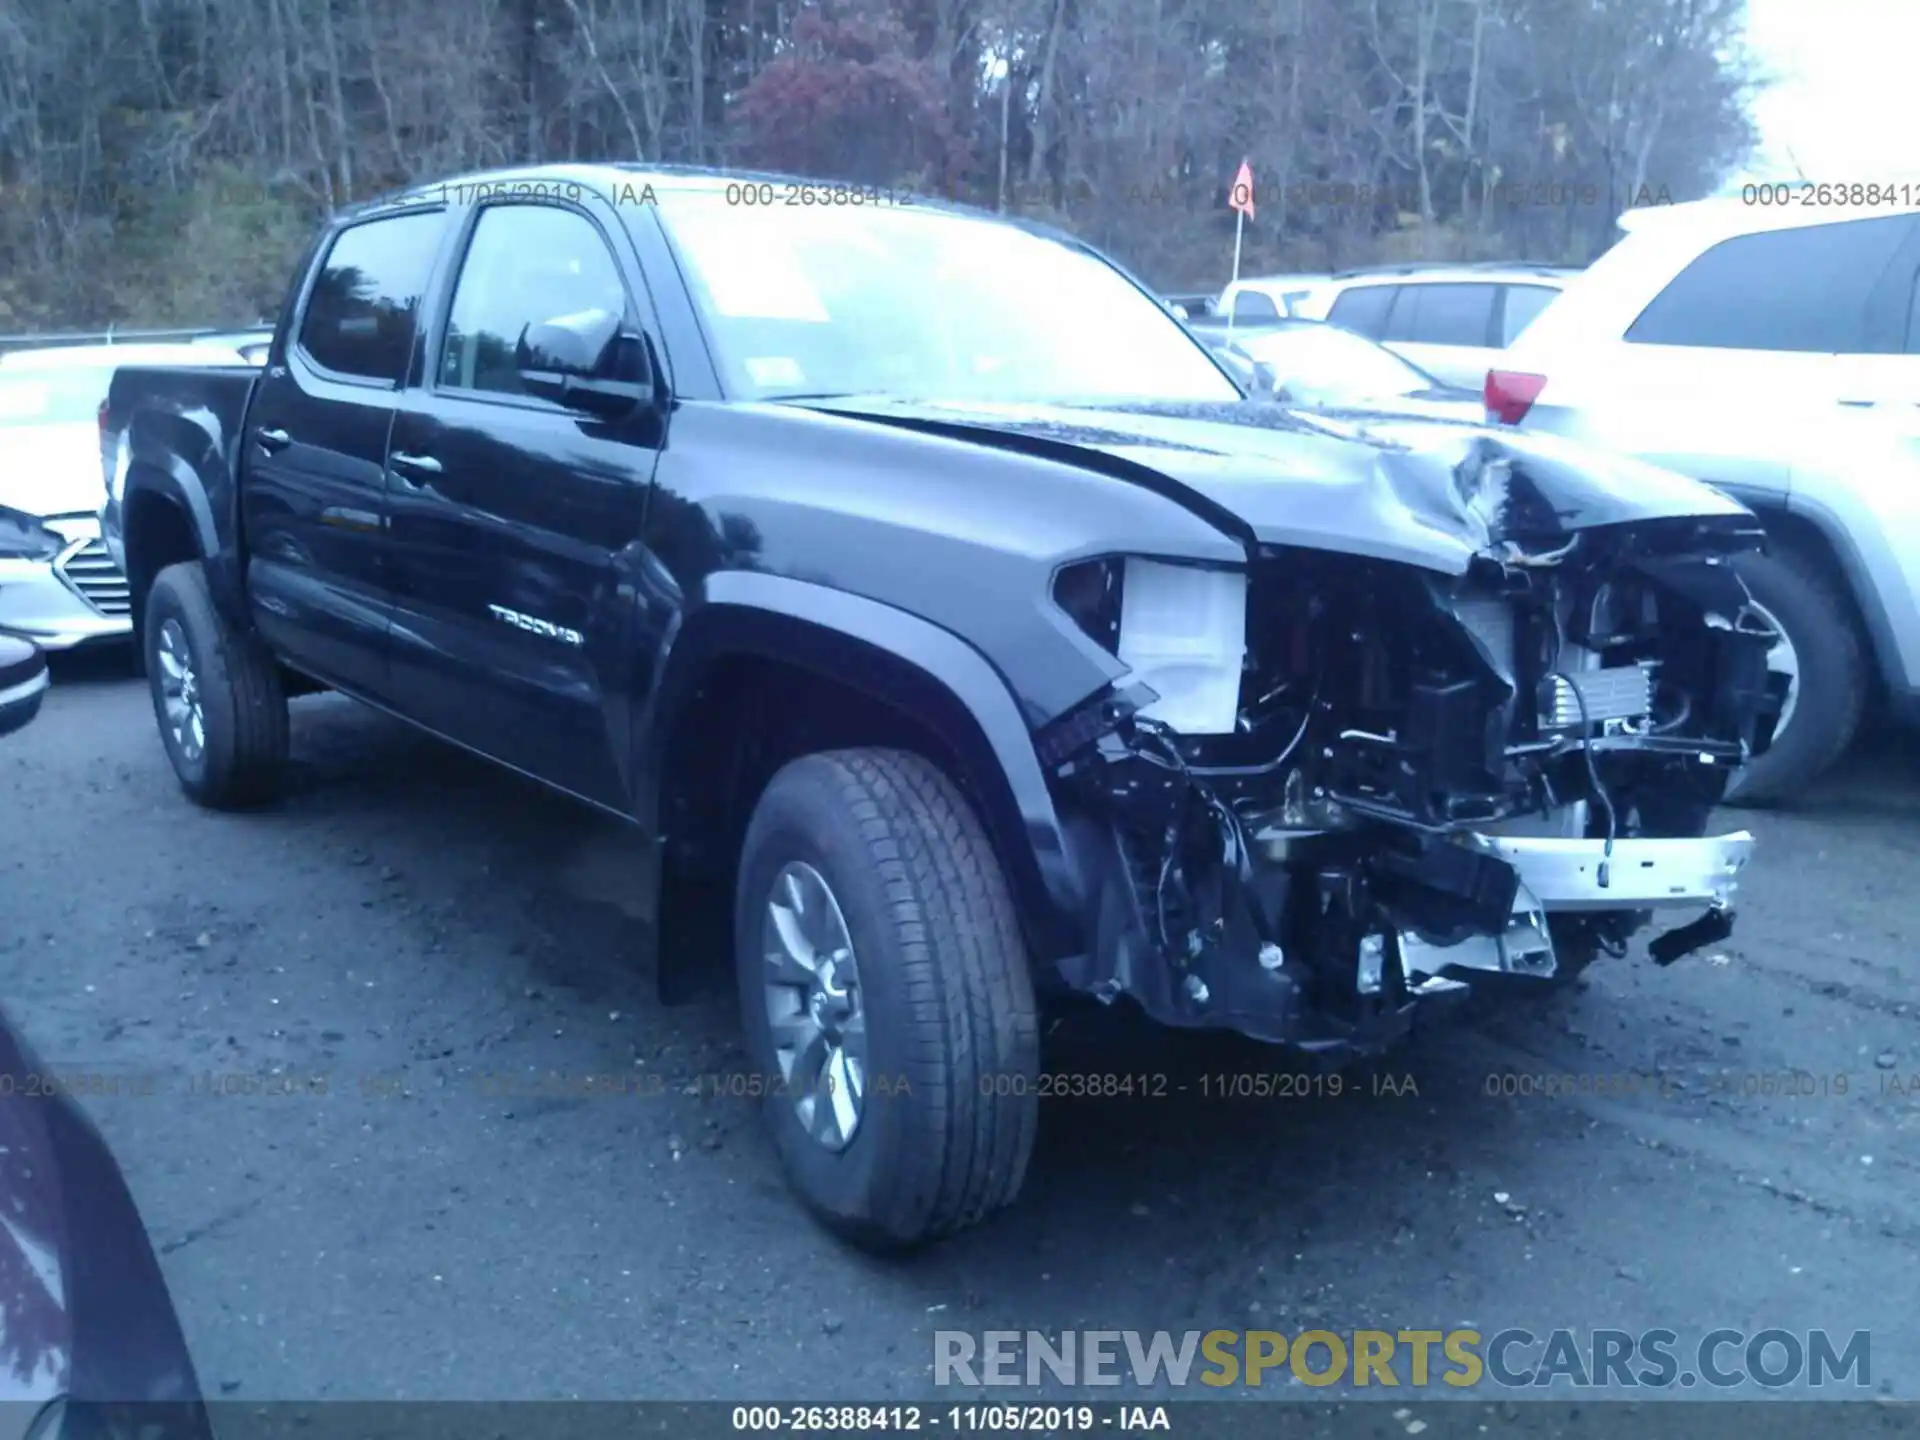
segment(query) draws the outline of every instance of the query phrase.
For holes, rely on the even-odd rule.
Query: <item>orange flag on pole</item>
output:
[[[1249,162],[1244,159],[1234,179],[1229,198],[1229,207],[1249,218],[1255,217],[1255,208],[1253,190],[1253,178]]]

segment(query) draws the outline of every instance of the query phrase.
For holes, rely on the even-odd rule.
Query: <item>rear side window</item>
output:
[[[1247,321],[1276,320],[1280,318],[1280,311],[1272,298],[1260,291],[1244,290],[1237,293],[1234,300],[1232,316],[1235,321]]]
[[[406,377],[416,318],[441,235],[442,213],[418,211],[361,223],[343,231],[334,240],[310,295],[299,333],[299,347],[320,367],[346,376],[399,383]]]
[[[1376,339],[1383,334],[1398,286],[1389,285],[1363,285],[1349,288],[1341,292],[1335,300],[1327,316],[1328,322]]]
[[[1504,347],[1511,344],[1521,333],[1560,293],[1551,287],[1526,285],[1505,286],[1500,343]]]
[[[1912,229],[1910,217],[1896,216],[1842,222],[1748,235],[1723,241],[1702,253],[1648,305],[1624,336],[1634,343],[1817,353],[1876,353],[1897,348],[1897,338],[1869,325],[1870,298]]]
[[[1493,307],[1500,287],[1488,283],[1468,284],[1443,283],[1407,286],[1394,308],[1383,338],[1395,342],[1463,346],[1487,346],[1492,327]]]

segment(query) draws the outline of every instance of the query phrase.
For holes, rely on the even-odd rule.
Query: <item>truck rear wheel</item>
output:
[[[772,1134],[791,1184],[807,1207],[834,1232],[871,1250],[901,1250],[957,1232],[1012,1202],[1022,1184],[1037,1127],[1039,1047],[1035,996],[1014,905],[994,850],[966,800],[938,768],[912,753],[866,748],[805,756],[781,769],[763,793],[749,824],[741,860],[735,910],[736,967],[747,1040]]]
[[[157,575],[148,599],[143,631],[145,668],[162,741],[182,788],[197,804],[218,809],[244,808],[266,802],[277,792],[289,747],[287,704],[276,664],[255,638],[232,627],[213,604],[200,561],[171,565]]]

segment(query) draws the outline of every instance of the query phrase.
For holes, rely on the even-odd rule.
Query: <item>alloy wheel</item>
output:
[[[783,1088],[805,1132],[830,1151],[843,1151],[853,1138],[862,1119],[867,1082],[867,1027],[856,958],[848,928],[838,900],[822,875],[808,863],[792,862],[783,867],[773,881],[765,909],[762,935],[765,1003]]]
[[[166,722],[177,752],[187,764],[197,764],[203,752],[205,743],[205,725],[199,685],[187,639],[178,620],[169,617],[162,624],[157,640],[158,679]]]

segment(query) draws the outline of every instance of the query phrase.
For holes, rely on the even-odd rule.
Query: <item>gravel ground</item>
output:
[[[1920,766],[1910,736],[1873,743],[1798,813],[1741,818],[1761,835],[1734,941],[1662,973],[1640,957],[1602,964],[1579,991],[1540,1004],[1470,1013],[1331,1099],[1205,1099],[1198,1076],[1270,1061],[1103,1032],[1056,1039],[1062,1065],[1170,1071],[1166,1098],[1050,1101],[1026,1197],[1000,1221],[907,1263],[880,1264],[831,1243],[789,1201],[750,1105],[721,1078],[744,1069],[726,1003],[659,1009],[625,894],[637,847],[619,827],[332,696],[296,702],[294,793],[276,813],[242,818],[198,812],[180,796],[155,737],[144,689],[106,656],[67,661],[39,722],[0,748],[7,820],[0,830],[0,1000],[52,1067],[127,1076],[121,1093],[88,1100],[140,1200],[209,1392],[239,1398],[902,1398],[928,1396],[935,1329],[1590,1327],[1872,1331],[1873,1393],[1920,1396],[1916,1171],[1920,1171],[1920,997],[1905,942],[1920,930]],[[1667,1091],[1490,1099],[1488,1076],[1657,1074]],[[629,1075],[627,1094],[586,1094],[570,1077]]]

